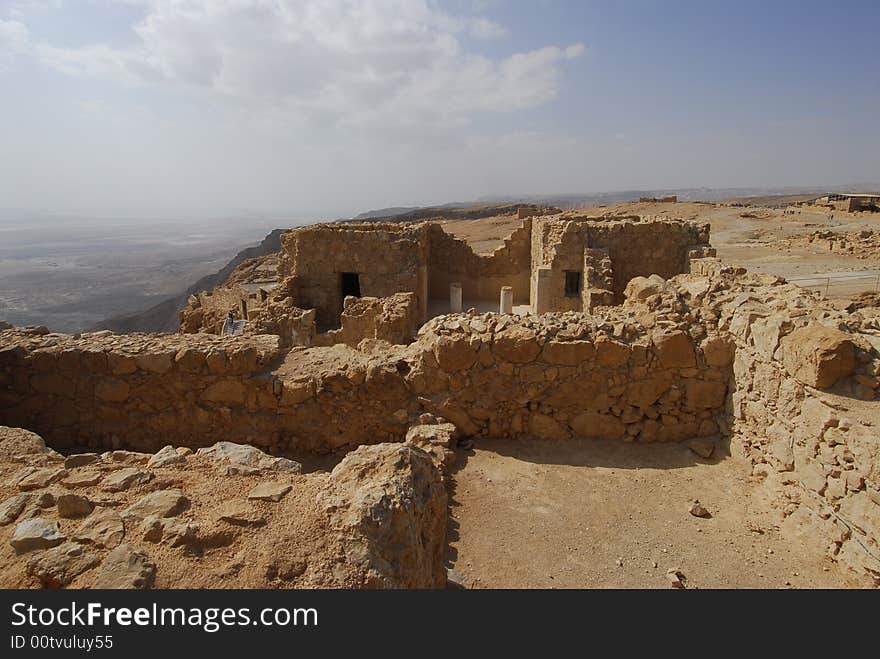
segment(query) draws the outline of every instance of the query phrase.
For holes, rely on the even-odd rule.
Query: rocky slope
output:
[[[137,313],[117,316],[106,319],[88,331],[96,331],[108,329],[116,333],[147,332],[151,333],[168,332],[176,332],[179,326],[179,312],[186,306],[189,296],[205,290],[211,290],[225,283],[232,273],[246,260],[269,255],[280,251],[280,235],[285,230],[277,229],[267,235],[259,245],[242,250],[220,271],[202,278],[178,295]]]

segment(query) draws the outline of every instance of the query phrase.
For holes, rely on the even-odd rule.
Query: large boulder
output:
[[[19,428],[9,427],[0,425],[0,458],[9,459],[27,455],[42,455],[54,460],[63,460],[62,456],[46,446],[44,441],[38,434]]]
[[[383,588],[445,588],[446,576],[444,565],[447,506],[447,497],[441,474],[425,451],[409,444],[379,444],[358,447],[333,469],[329,480],[330,488],[319,496],[319,502],[329,513],[331,526],[344,537],[347,560],[363,572],[363,586]]]
[[[856,365],[855,345],[849,335],[839,330],[816,323],[812,323],[789,334],[783,341],[784,352],[783,363],[790,374],[803,384],[820,389],[827,389],[852,373]]]
[[[667,281],[655,273],[647,277],[638,276],[630,280],[625,289],[624,294],[627,300],[634,300],[641,301],[653,296],[661,294],[668,289]]]

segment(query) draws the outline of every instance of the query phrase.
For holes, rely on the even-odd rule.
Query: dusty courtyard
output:
[[[454,470],[450,509],[450,545],[447,562],[468,588],[670,588],[669,569],[681,570],[688,588],[838,588],[865,586],[825,556],[825,548],[808,529],[801,529],[799,515],[784,519],[760,479],[753,477],[750,465],[720,449],[709,459],[700,458],[683,444],[643,446],[596,441],[547,442],[501,440],[484,442],[467,454],[461,452]],[[712,517],[697,517],[688,512],[694,499],[699,500]]]

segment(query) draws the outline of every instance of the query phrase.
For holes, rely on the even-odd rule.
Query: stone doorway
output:
[[[347,296],[361,297],[361,293],[359,277],[359,273],[347,272],[342,272],[340,278],[340,285],[341,299],[344,301]]]

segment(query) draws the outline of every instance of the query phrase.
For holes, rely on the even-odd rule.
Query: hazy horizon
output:
[[[346,217],[375,208],[429,205],[502,196],[567,194],[639,189],[828,187],[875,179],[880,168],[880,131],[876,131],[876,108],[880,106],[880,41],[876,37],[880,6],[871,2],[744,2],[722,7],[700,2],[508,2],[501,0],[379,0],[362,2],[303,0],[8,0],[0,6],[0,143],[0,216],[128,218],[294,217],[306,220]],[[842,7],[861,18],[835,31]]]

